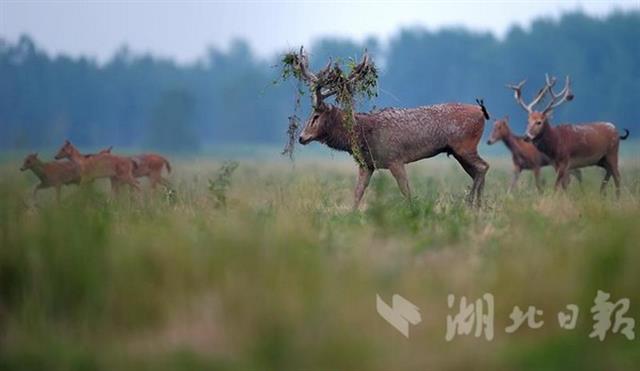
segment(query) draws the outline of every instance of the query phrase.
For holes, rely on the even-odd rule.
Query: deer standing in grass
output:
[[[566,188],[568,184],[570,170],[590,166],[599,166],[604,168],[606,172],[600,188],[603,194],[609,179],[613,176],[616,189],[616,196],[620,196],[620,175],[618,167],[618,157],[619,141],[627,138],[629,134],[627,129],[625,136],[620,136],[615,126],[609,122],[599,122],[580,124],[567,124],[552,126],[549,121],[552,111],[565,102],[573,99],[570,79],[567,75],[564,88],[556,94],[553,90],[557,80],[546,75],[545,84],[531,103],[527,104],[523,101],[521,90],[526,80],[516,85],[508,85],[514,92],[514,97],[517,102],[528,114],[528,122],[526,132],[526,139],[533,142],[537,149],[549,157],[557,173],[555,189]],[[534,107],[547,93],[550,98],[545,108],[541,111],[534,111]]]
[[[60,161],[44,162],[38,158],[37,152],[29,155],[24,159],[23,166],[19,169],[22,171],[30,170],[39,178],[40,182],[33,190],[33,197],[36,198],[36,195],[39,190],[54,187],[56,191],[56,199],[60,203],[60,194],[62,185],[75,184],[79,184],[80,180],[80,169],[78,165],[69,161]]]
[[[133,165],[132,174],[135,178],[146,177],[148,178],[152,189],[155,189],[158,183],[169,189],[172,188],[171,184],[167,179],[162,176],[162,170],[166,167],[167,173],[171,173],[171,166],[168,160],[163,156],[151,153],[149,153],[126,157],[132,161]],[[106,153],[110,154],[113,147],[110,147],[100,152],[101,154]]]
[[[308,58],[301,48],[300,53],[295,55],[293,66],[299,73],[300,78],[310,86],[313,111],[299,137],[299,142],[304,145],[314,141],[318,141],[334,149],[347,152],[353,155],[354,144],[361,154],[363,162],[359,164],[359,174],[355,191],[354,211],[358,208],[373,173],[376,169],[389,169],[396,180],[403,195],[410,200],[411,194],[405,168],[405,164],[445,153],[453,155],[473,180],[473,184],[467,200],[469,204],[479,205],[483,189],[485,176],[489,166],[478,154],[477,147],[483,133],[485,120],[489,116],[480,101],[480,106],[456,103],[450,103],[406,109],[388,108],[378,112],[366,113],[355,113],[352,121],[354,125],[351,131],[345,125],[346,113],[340,108],[323,101],[339,92],[329,87],[327,81],[335,76],[334,71],[340,68],[336,66],[331,70],[331,63],[317,73],[310,72],[308,65]],[[347,85],[362,77],[362,72],[369,67],[369,57],[365,54],[361,62],[353,68],[347,79]]]
[[[514,135],[508,124],[508,117],[495,121],[493,127],[490,137],[487,142],[488,145],[492,145],[501,140],[512,154],[512,160],[514,168],[512,181],[507,192],[511,192],[516,186],[520,175],[523,170],[532,170],[535,180],[536,186],[539,192],[542,192],[542,182],[540,178],[540,169],[545,166],[550,165],[551,161],[548,157],[537,149],[535,145],[521,137]],[[582,179],[580,170],[574,168],[571,172],[581,183]]]
[[[55,159],[67,158],[79,167],[80,175],[80,183],[84,183],[101,178],[110,178],[112,190],[117,193],[121,184],[127,184],[135,190],[139,190],[138,181],[132,176],[133,162],[127,158],[113,155],[109,153],[101,153],[87,157],[81,154],[79,150],[67,139],[56,155]]]

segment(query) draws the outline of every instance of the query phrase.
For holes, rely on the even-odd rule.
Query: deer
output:
[[[540,176],[540,169],[551,164],[550,158],[537,149],[534,144],[526,140],[523,137],[517,136],[512,132],[509,126],[509,116],[503,118],[495,121],[487,143],[488,145],[492,145],[501,140],[512,154],[513,170],[513,175],[511,183],[508,189],[509,194],[516,186],[520,175],[523,170],[532,170],[535,180],[535,184],[539,192],[543,192]],[[582,182],[582,177],[579,169],[575,169],[570,172],[580,182]]]
[[[483,134],[485,121],[489,116],[482,101],[478,100],[478,105],[455,103],[449,103],[413,108],[389,108],[368,113],[355,113],[353,119],[354,126],[352,131],[345,127],[346,113],[340,108],[324,100],[338,93],[336,89],[327,86],[327,82],[331,77],[330,63],[316,74],[309,70],[309,60],[302,47],[294,59],[293,66],[303,81],[311,88],[312,112],[299,136],[299,143],[305,145],[313,141],[318,141],[335,150],[347,152],[355,158],[354,147],[360,152],[363,161],[359,161],[359,172],[354,194],[353,210],[357,210],[374,171],[378,169],[389,169],[405,199],[411,200],[411,192],[405,168],[405,164],[432,157],[442,153],[453,155],[473,181],[467,200],[467,204],[479,206],[489,164],[478,155],[477,146]],[[354,67],[347,78],[347,83],[352,83],[359,79],[370,63],[369,55],[365,52],[359,64]]]
[[[60,202],[61,187],[64,185],[75,184],[80,184],[80,169],[77,164],[69,161],[58,161],[44,162],[40,160],[37,153],[33,153],[26,156],[20,169],[22,171],[30,170],[39,178],[40,183],[35,186],[32,193],[34,200],[37,196],[37,192],[42,189],[54,187],[56,191],[56,200]]]
[[[553,110],[568,101],[573,100],[574,96],[571,89],[571,78],[567,76],[562,90],[556,94],[553,90],[557,81],[555,77],[550,78],[548,73],[545,77],[545,83],[533,100],[527,105],[523,100],[521,91],[526,79],[517,84],[510,84],[506,86],[513,90],[516,102],[527,112],[528,116],[525,139],[533,143],[537,149],[548,157],[556,172],[555,190],[561,189],[566,190],[569,182],[569,170],[592,166],[598,166],[605,169],[605,175],[601,184],[600,191],[604,195],[609,179],[613,176],[616,189],[616,197],[620,197],[620,175],[618,167],[618,153],[620,140],[626,140],[630,132],[625,128],[626,134],[621,136],[613,122],[596,122],[577,124],[565,124],[553,126],[549,123]],[[533,109],[546,95],[550,96],[548,102],[541,112]]]
[[[171,173],[171,166],[168,160],[164,157],[160,155],[152,153],[147,153],[128,157],[131,160],[133,165],[132,174],[135,178],[146,177],[148,178],[152,189],[156,188],[157,184],[160,184],[169,189],[172,188],[171,184],[167,179],[162,176],[162,170],[166,167],[167,173]],[[106,153],[111,154],[112,146],[101,151],[100,154]]]
[[[80,185],[100,178],[110,178],[112,190],[116,194],[119,190],[120,184],[127,184],[132,188],[138,191],[140,190],[137,180],[133,177],[132,172],[133,166],[132,161],[124,157],[113,155],[109,153],[99,153],[90,157],[86,157],[68,140],[66,140],[55,156],[55,160],[66,158],[79,167],[80,175]]]

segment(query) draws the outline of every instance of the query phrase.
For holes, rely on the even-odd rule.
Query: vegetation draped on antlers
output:
[[[534,108],[548,93],[551,98],[542,112],[547,113],[560,105],[566,101],[571,101],[574,97],[574,96],[571,90],[571,83],[569,75],[565,78],[565,87],[557,94],[552,91],[557,81],[556,77],[551,77],[547,74],[545,74],[545,84],[538,92],[533,100],[528,105],[523,101],[521,89],[527,81],[524,80],[517,84],[511,84],[505,85],[514,91],[514,97],[522,108],[529,113],[532,113]]]
[[[287,53],[282,59],[282,80],[292,77],[307,85],[311,94],[312,106],[315,111],[321,109],[325,106],[324,99],[335,96],[335,100],[345,113],[345,125],[351,133],[352,150],[358,161],[362,163],[360,151],[356,146],[355,133],[353,133],[355,100],[359,97],[370,98],[377,96],[377,80],[378,76],[376,67],[365,51],[362,60],[358,63],[352,59],[348,60],[349,74],[345,73],[340,65],[339,61],[331,61],[322,69],[314,74],[309,68],[309,59],[302,46],[299,51]],[[290,120],[288,133],[290,143],[294,143],[297,126],[296,120]],[[289,143],[285,148],[283,154],[287,153],[292,154],[293,146]]]

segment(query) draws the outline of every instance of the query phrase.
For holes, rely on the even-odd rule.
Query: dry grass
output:
[[[640,162],[629,158],[621,165],[625,186],[621,200],[598,196],[599,171],[588,170],[582,190],[574,183],[567,194],[535,193],[530,176],[524,175],[519,191],[505,195],[509,175],[507,160],[494,158],[487,180],[485,207],[475,212],[461,202],[470,182],[454,162],[443,158],[412,165],[409,171],[416,200],[410,205],[402,199],[391,176],[382,173],[374,177],[362,212],[350,213],[355,172],[353,163],[338,158],[327,161],[301,160],[293,165],[284,161],[243,160],[232,179],[225,208],[218,205],[206,186],[214,176],[221,162],[206,159],[175,163],[172,178],[179,196],[173,202],[161,193],[111,199],[100,183],[93,189],[66,189],[60,206],[44,191],[36,206],[27,197],[32,177],[17,173],[15,163],[7,163],[0,172],[0,369],[261,369],[387,369],[626,370],[640,362],[637,340],[628,342],[621,334],[609,334],[605,343],[588,338],[592,324],[589,311],[598,288],[631,300],[630,315],[640,320],[639,270]],[[496,297],[495,340],[461,336],[448,343],[445,338],[448,294],[477,298],[487,291]],[[375,294],[380,294],[388,303],[396,292],[415,303],[422,311],[422,323],[412,328],[408,340],[381,319],[375,311]],[[522,329],[512,335],[504,333],[514,304],[523,308],[532,305],[544,310],[545,326],[540,330]],[[569,303],[580,304],[581,313],[576,330],[560,330],[555,315]],[[550,171],[546,169],[547,189],[552,182]]]

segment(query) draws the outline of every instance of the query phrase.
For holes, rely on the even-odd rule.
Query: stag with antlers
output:
[[[603,193],[609,180],[613,175],[616,190],[616,196],[620,196],[620,175],[618,167],[618,157],[619,141],[627,138],[629,134],[627,129],[625,136],[620,136],[615,126],[609,122],[599,122],[580,124],[567,124],[551,126],[549,121],[552,111],[562,104],[573,99],[570,77],[566,77],[564,88],[558,94],[553,91],[557,80],[546,75],[544,85],[529,105],[523,101],[521,90],[527,80],[515,85],[506,85],[514,91],[514,97],[517,102],[528,114],[528,120],[526,132],[526,139],[533,142],[537,149],[550,158],[557,174],[555,185],[556,190],[560,187],[566,190],[569,180],[569,172],[574,169],[590,166],[601,166],[606,172],[600,189]],[[549,95],[548,103],[542,111],[537,111],[533,108]]]
[[[359,64],[355,65],[348,75],[344,74],[337,63],[330,63],[316,74],[309,70],[308,57],[301,48],[299,53],[289,53],[285,59],[291,69],[291,73],[310,87],[313,110],[299,137],[299,142],[304,145],[314,141],[318,141],[334,149],[351,153],[359,164],[359,175],[355,191],[354,211],[358,207],[375,169],[389,169],[396,180],[403,195],[410,200],[410,189],[404,165],[443,153],[452,154],[474,181],[467,200],[471,204],[480,205],[485,175],[490,166],[478,155],[477,147],[483,132],[485,120],[489,118],[481,100],[478,105],[450,103],[406,109],[391,108],[369,113],[347,112],[344,107],[353,107],[353,95],[376,85],[375,67],[366,53]],[[341,107],[324,102],[333,95]]]

